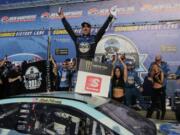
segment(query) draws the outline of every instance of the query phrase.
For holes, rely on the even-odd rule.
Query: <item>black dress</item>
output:
[[[152,96],[153,90],[153,81],[149,80],[148,77],[150,76],[146,76],[144,79],[143,87],[143,91],[142,95],[145,96]]]

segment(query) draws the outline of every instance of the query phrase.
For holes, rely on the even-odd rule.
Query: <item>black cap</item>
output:
[[[89,28],[91,28],[91,24],[88,23],[88,22],[84,22],[80,24],[82,25],[80,26],[85,27],[86,24]]]
[[[71,60],[72,59],[69,58],[65,59],[65,62],[70,62]]]

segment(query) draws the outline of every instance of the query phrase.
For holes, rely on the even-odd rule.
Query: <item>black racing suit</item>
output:
[[[94,57],[97,44],[102,37],[106,31],[107,28],[111,21],[112,21],[113,17],[114,16],[110,15],[109,16],[105,22],[96,35],[76,35],[72,29],[72,28],[66,19],[67,18],[62,18],[62,22],[65,28],[71,37],[75,44],[76,50],[76,55],[77,59],[81,59],[81,58],[89,60],[92,60]]]

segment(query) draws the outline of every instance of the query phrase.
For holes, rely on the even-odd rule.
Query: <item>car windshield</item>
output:
[[[97,109],[108,116],[115,121],[127,129],[128,129],[135,134],[148,135],[155,135],[156,133],[156,128],[153,123],[149,120],[143,117],[133,110],[122,104],[120,104],[113,100],[111,100],[111,101],[100,106]]]

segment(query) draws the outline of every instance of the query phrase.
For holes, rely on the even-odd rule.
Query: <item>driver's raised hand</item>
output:
[[[117,18],[117,14],[118,10],[117,12],[117,6],[113,6],[110,10],[109,8],[110,15],[114,17],[116,20]]]
[[[64,14],[63,9],[60,7],[58,11],[58,14],[60,18],[64,18],[65,17]]]

